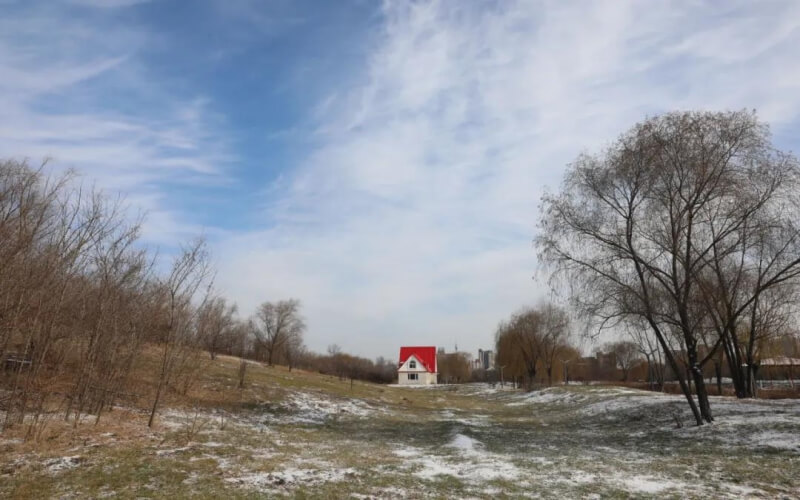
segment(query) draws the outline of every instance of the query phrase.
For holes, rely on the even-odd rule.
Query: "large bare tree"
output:
[[[709,323],[708,283],[714,270],[714,253],[726,254],[743,236],[754,234],[753,220],[779,206],[784,206],[783,224],[797,211],[796,182],[798,173],[797,160],[772,148],[767,127],[759,122],[752,112],[715,113],[681,112],[650,118],[632,128],[600,155],[581,155],[569,168],[561,191],[544,196],[540,232],[536,240],[542,262],[553,271],[553,285],[568,285],[574,305],[593,316],[602,328],[632,319],[644,319],[655,336],[669,366],[676,374],[683,373],[679,363],[684,360],[695,386],[696,400],[684,377],[677,377],[698,425],[713,420],[702,369],[728,334],[735,336],[729,320],[723,322],[720,335]],[[798,260],[788,256],[775,266],[768,277],[753,288],[762,291],[794,277]],[[796,238],[790,236],[784,243],[796,249]],[[742,302],[752,305],[755,297]],[[698,349],[704,342],[710,349]]]

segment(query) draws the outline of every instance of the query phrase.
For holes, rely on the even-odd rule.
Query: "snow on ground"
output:
[[[507,404],[510,406],[520,406],[532,404],[561,404],[568,405],[585,401],[586,397],[582,395],[561,390],[556,387],[527,393],[518,393],[513,396],[513,401]]]
[[[485,447],[483,443],[464,434],[457,433],[445,447],[444,453],[436,453],[421,448],[404,446],[397,447],[393,452],[396,456],[405,459],[404,464],[407,470],[414,470],[413,475],[422,479],[431,480],[439,476],[453,476],[474,484],[479,484],[486,481],[497,480],[513,480],[522,476],[522,471],[505,456],[484,451]]]
[[[318,469],[289,467],[279,471],[252,473],[239,476],[226,478],[226,482],[245,488],[263,491],[282,486],[312,485],[324,483],[341,481],[357,477],[358,473],[354,468],[330,468]]]
[[[800,435],[794,432],[762,431],[764,432],[758,432],[749,436],[750,442],[758,446],[793,451],[800,453]]]
[[[320,423],[332,417],[344,417],[351,416],[365,418],[379,411],[388,411],[384,409],[378,409],[361,400],[344,398],[335,400],[324,396],[306,392],[297,392],[289,395],[287,399],[282,403],[281,407],[291,413],[280,420],[293,422]]]
[[[67,456],[48,459],[43,462],[43,466],[51,473],[57,473],[80,466],[84,459],[80,456]]]
[[[616,475],[604,479],[611,484],[619,485],[620,488],[633,493],[657,494],[672,489],[682,491],[690,486],[686,483],[652,476],[636,475],[630,476],[620,475]]]
[[[171,459],[190,467],[216,467],[215,476],[228,487],[249,490],[243,494],[319,494],[327,483],[339,483],[334,488],[356,488],[367,496],[397,497],[397,489],[379,493],[387,484],[410,483],[409,496],[437,496],[457,484],[460,497],[482,497],[550,493],[567,497],[586,497],[588,491],[598,491],[600,496],[666,497],[704,496],[734,498],[749,496],[800,496],[791,480],[784,480],[784,490],[771,489],[771,479],[760,480],[761,472],[749,478],[735,458],[759,461],[779,459],[790,472],[800,454],[800,401],[743,401],[725,397],[712,397],[712,409],[717,419],[714,424],[694,428],[686,418],[688,410],[682,396],[606,386],[551,388],[529,393],[500,389],[484,383],[430,388],[441,392],[418,397],[422,404],[407,408],[328,394],[318,390],[287,390],[282,399],[262,402],[245,411],[225,415],[228,431],[219,426],[220,412],[168,409],[160,414],[164,429],[181,431],[199,421],[206,422],[188,444],[183,432],[174,433],[182,439],[148,447],[148,459]],[[42,470],[53,475],[95,463],[75,455],[44,460]],[[183,484],[190,488],[208,477],[190,470]],[[695,461],[705,460],[709,476],[695,475]],[[676,429],[672,417],[674,411],[683,411],[684,427]],[[741,482],[731,483],[731,475]]]
[[[455,448],[466,454],[473,454],[477,453],[482,446],[480,442],[463,434],[456,434],[452,441],[446,446],[453,448]]]
[[[510,393],[517,392],[520,390],[509,384],[502,385],[498,383],[494,384],[488,383],[472,383],[468,384],[461,384],[458,389],[460,393],[476,396],[483,396],[492,395],[500,393]]]
[[[437,418],[439,421],[443,421],[462,424],[466,426],[479,427],[486,427],[491,426],[490,415],[461,412],[457,412],[453,409],[446,409],[438,412]]]
[[[317,393],[296,391],[290,393],[279,403],[269,403],[249,414],[224,414],[212,411],[188,409],[166,409],[160,413],[161,424],[169,430],[185,431],[194,427],[199,435],[212,434],[223,420],[228,424],[255,428],[262,432],[269,432],[268,424],[321,424],[331,420],[354,418],[365,419],[378,414],[391,414],[388,408],[375,406],[362,400],[351,398],[336,398]]]
[[[671,395],[630,390],[613,393],[606,393],[599,397],[608,398],[589,403],[578,411],[579,414],[591,417],[597,415],[621,411],[640,410],[644,408],[649,407],[674,403],[679,400],[675,395]]]

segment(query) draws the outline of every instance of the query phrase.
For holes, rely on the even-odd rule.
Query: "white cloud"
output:
[[[794,3],[734,4],[720,10],[719,4],[632,2],[385,2],[382,28],[358,86],[334,90],[315,111],[319,144],[292,177],[273,189],[285,192],[270,208],[271,229],[230,238],[222,247],[222,285],[248,310],[262,300],[293,296],[303,299],[310,323],[309,342],[316,350],[335,342],[354,352],[391,355],[401,343],[427,343],[473,349],[491,346],[494,324],[519,306],[547,293],[545,285],[532,279],[537,266],[532,246],[541,189],[558,185],[566,163],[584,149],[597,149],[647,114],[678,108],[759,108],[763,118],[778,127],[796,126],[800,101],[799,17]]]
[[[111,191],[124,193],[130,205],[149,212],[144,234],[149,242],[170,245],[201,230],[175,208],[168,183],[186,185],[224,182],[222,167],[231,161],[226,141],[215,132],[222,119],[211,111],[209,102],[200,96],[180,95],[156,83],[137,56],[153,39],[151,34],[134,24],[119,21],[110,10],[104,9],[92,16],[71,15],[69,2],[46,4],[20,4],[0,21],[0,157],[28,158],[34,165],[49,157],[54,168],[75,167],[87,180]],[[124,7],[138,2],[82,0],[82,4],[106,7]]]

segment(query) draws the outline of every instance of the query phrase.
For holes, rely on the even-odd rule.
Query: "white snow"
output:
[[[800,452],[800,436],[796,433],[792,433],[776,431],[762,431],[749,436],[749,441],[754,444],[760,447],[766,447]]]
[[[246,474],[236,477],[226,478],[225,481],[245,488],[261,490],[270,489],[286,485],[304,484],[309,485],[341,481],[358,476],[358,472],[352,468],[337,468],[315,469],[290,467],[279,471]]]
[[[49,459],[48,459],[43,462],[44,465],[50,473],[56,473],[77,467],[81,464],[83,460],[81,456],[67,456]]]
[[[471,454],[477,452],[482,445],[480,442],[467,436],[463,434],[456,434],[452,441],[447,445],[450,447],[455,448],[465,453],[469,453]]]
[[[684,489],[688,487],[687,483],[678,482],[661,478],[657,478],[652,476],[619,476],[612,479],[610,482],[615,483],[628,491],[636,493],[640,493],[657,494],[669,489]]]
[[[471,483],[476,484],[486,481],[500,479],[512,480],[521,476],[521,471],[504,456],[483,452],[484,445],[480,441],[459,433],[445,446],[456,451],[455,456],[448,456],[430,453],[420,448],[408,447],[399,448],[393,451],[395,455],[405,459],[406,466],[416,469],[412,474],[422,479],[430,480],[442,475],[454,476]]]

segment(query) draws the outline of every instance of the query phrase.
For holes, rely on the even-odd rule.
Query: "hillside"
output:
[[[8,498],[160,497],[251,498],[281,496],[327,498],[393,498],[530,496],[683,497],[800,496],[800,401],[738,401],[728,398],[713,398],[716,424],[694,428],[684,402],[678,397],[610,387],[572,386],[527,394],[485,385],[444,386],[410,389],[339,380],[334,377],[250,363],[246,390],[236,390],[239,359],[221,356],[216,361],[205,361],[197,384],[184,397],[173,393],[164,404],[154,429],[148,429],[145,399],[116,407],[96,424],[89,414],[76,427],[56,415],[46,423],[38,440],[22,441],[20,428],[0,436],[0,496]],[[146,362],[139,373],[143,389],[148,385]]]

